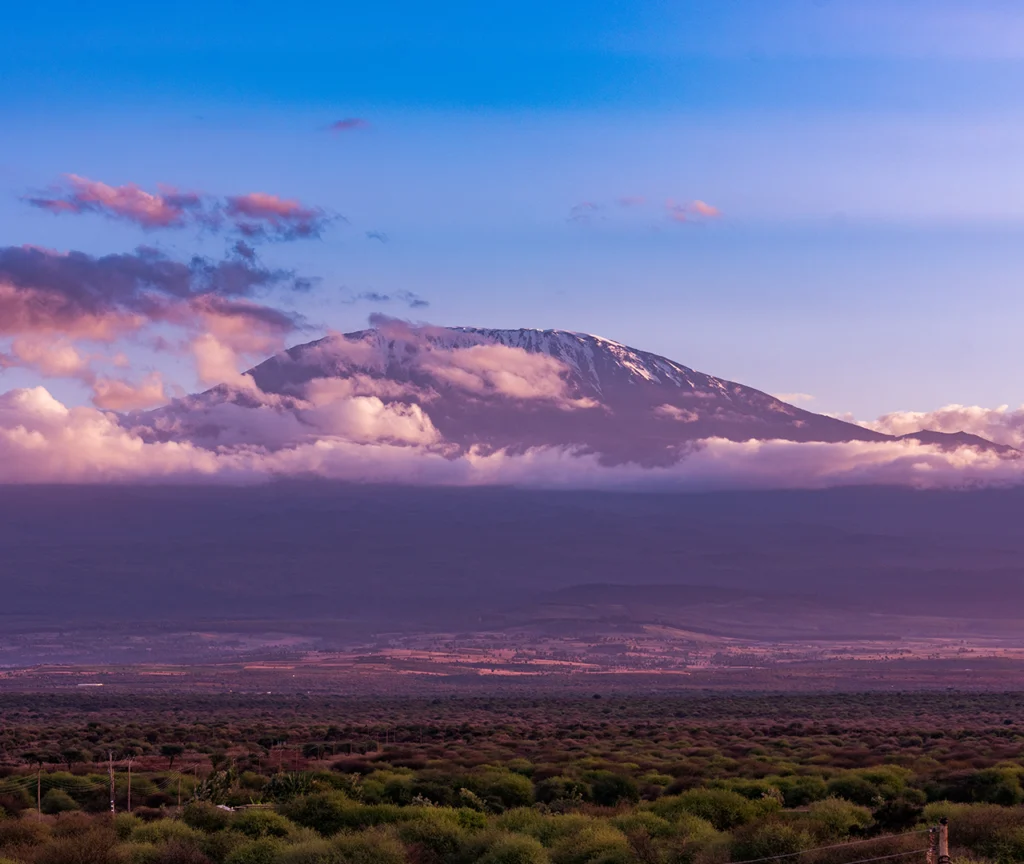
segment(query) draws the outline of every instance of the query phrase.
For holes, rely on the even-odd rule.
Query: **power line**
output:
[[[850,847],[870,843],[877,843],[883,841],[930,832],[932,829],[926,828],[895,835],[886,835],[843,843],[811,848],[794,852],[735,862],[729,864],[758,864],[762,862],[772,861],[795,857],[816,852]],[[918,851],[928,851],[926,850],[912,850],[914,851],[876,858],[862,859],[858,861],[846,862],[846,864],[862,864],[862,861],[872,861],[912,854]]]
[[[892,859],[917,854],[926,853],[928,850],[924,848],[899,853],[857,860],[852,862],[844,862],[844,864],[867,864],[867,862],[874,862]],[[806,850],[812,852],[817,850]]]

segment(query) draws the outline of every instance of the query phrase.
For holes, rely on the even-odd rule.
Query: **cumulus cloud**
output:
[[[314,378],[305,386],[304,393],[306,400],[315,406],[320,406],[345,398],[371,396],[391,400],[405,400],[414,399],[418,402],[427,403],[437,398],[437,392],[408,382],[375,377],[365,374],[356,373],[344,378]]]
[[[701,418],[698,413],[694,411],[685,409],[669,404],[663,404],[658,406],[654,410],[654,414],[658,416],[684,423],[695,422]]]
[[[567,409],[596,407],[594,400],[574,398],[570,394],[565,376],[567,369],[561,361],[546,355],[529,353],[523,349],[499,344],[481,344],[467,347],[439,350],[428,350],[418,359],[418,366],[437,380],[476,395],[498,395],[514,399],[548,401]]]
[[[147,230],[190,227],[218,231],[228,228],[248,238],[279,241],[319,237],[328,224],[338,218],[319,208],[306,206],[297,201],[262,192],[255,192],[222,198],[198,192],[183,192],[168,186],[159,186],[157,191],[149,192],[132,183],[115,186],[70,173],[49,194],[24,198],[28,204],[55,214],[98,214],[114,220],[128,222]]]
[[[305,288],[290,272],[265,268],[243,259],[231,258],[216,262],[197,256],[187,263],[176,261],[150,247],[140,247],[133,252],[96,257],[80,252],[59,253],[35,247],[0,247],[0,336],[33,333],[54,333],[108,341],[154,320],[172,319],[189,305],[219,302],[227,310],[233,298],[247,297],[269,288]],[[256,314],[254,309],[247,309],[247,315]]]
[[[137,337],[149,328],[168,326],[186,331],[182,349],[191,351],[198,362],[201,380],[210,384],[227,379],[239,384],[238,364],[283,347],[284,338],[302,323],[296,316],[254,299],[273,290],[288,291],[305,290],[307,284],[288,271],[267,269],[248,257],[237,255],[218,262],[196,256],[187,262],[180,262],[145,246],[130,253],[94,257],[80,252],[61,253],[35,247],[1,247],[0,252],[0,336],[12,339],[9,349],[0,353],[0,367],[23,366],[48,377],[66,377],[91,382],[97,377],[90,364],[100,356],[83,350],[76,342],[109,343],[126,336]],[[158,336],[164,350],[180,350],[162,335]],[[223,380],[213,377],[221,371],[227,375]]]
[[[332,399],[329,388],[321,388],[316,392],[310,408],[302,410],[299,415],[303,421],[315,427],[319,438],[334,437],[361,444],[411,444],[426,445],[436,443],[441,439],[427,413],[418,404],[385,402],[377,396],[339,394]]]
[[[323,390],[310,394],[302,419],[282,414],[273,400],[258,409],[238,404],[211,406],[220,410],[202,419],[241,424],[277,424],[278,447],[255,445],[241,436],[221,436],[214,447],[187,441],[157,440],[123,424],[115,416],[93,408],[67,408],[41,387],[0,394],[0,482],[126,482],[157,479],[182,481],[249,482],[284,476],[362,481],[467,485],[500,484],[572,488],[659,488],[672,489],[813,488],[866,483],[887,483],[927,488],[1019,483],[1024,477],[1023,460],[1007,460],[989,452],[964,447],[952,452],[916,442],[861,442],[814,444],[779,441],[736,442],[714,439],[695,443],[674,466],[646,469],[633,464],[604,466],[593,456],[562,448],[534,448],[524,453],[453,451],[443,444],[423,407],[389,404],[376,396],[360,396],[322,384]]]
[[[186,444],[173,442],[149,444],[122,428],[112,416],[88,407],[68,408],[55,399],[42,387],[0,393],[0,481],[8,483],[57,482],[102,482],[168,478],[190,478],[216,475],[221,468],[214,453]]]
[[[101,409],[124,412],[152,408],[166,403],[168,398],[162,377],[159,372],[152,372],[136,384],[122,378],[97,377],[92,384],[93,393],[92,400],[94,405]]]
[[[75,378],[87,381],[92,380],[93,374],[90,363],[91,358],[82,354],[75,345],[63,338],[52,339],[35,337],[27,337],[14,340],[8,353],[0,353],[0,368],[19,367],[32,369],[43,377]]]
[[[1012,410],[1008,405],[991,408],[954,404],[929,412],[900,411],[884,415],[874,421],[860,422],[864,427],[892,435],[910,434],[923,430],[949,433],[964,432],[1019,449],[1024,449],[1024,406]]]

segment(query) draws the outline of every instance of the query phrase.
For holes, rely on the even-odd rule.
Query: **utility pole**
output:
[[[948,819],[945,817],[941,817],[938,832],[938,864],[950,864],[948,836]]]
[[[112,751],[108,751],[108,765],[110,788],[110,809],[112,816],[115,814],[115,785],[113,764],[112,755]]]
[[[37,821],[41,821],[41,768],[37,770]]]

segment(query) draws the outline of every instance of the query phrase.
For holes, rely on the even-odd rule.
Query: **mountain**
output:
[[[929,430],[920,431],[897,436],[896,440],[907,441],[916,441],[922,444],[933,444],[946,451],[952,451],[964,446],[993,452],[1005,457],[1014,458],[1019,457],[1020,451],[1008,445],[998,444],[976,435],[964,432],[947,433]]]
[[[900,439],[794,406],[759,390],[697,371],[672,360],[593,335],[557,330],[418,327],[390,320],[380,326],[299,345],[268,359],[245,374],[254,386],[221,386],[131,419],[147,438],[162,440],[189,439],[210,447],[247,443],[282,447],[297,436],[340,435],[365,443],[417,444],[445,454],[502,450],[517,453],[540,447],[562,447],[598,455],[605,464],[669,465],[681,459],[700,439],[721,438],[736,441],[779,439],[798,442],[895,441]],[[973,436],[928,432],[907,436],[948,449],[964,446],[996,450],[1006,456],[1017,452]]]

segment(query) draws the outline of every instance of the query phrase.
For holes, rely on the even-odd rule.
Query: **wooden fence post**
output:
[[[948,836],[948,819],[944,816],[940,821],[938,832],[938,864],[950,864]]]

